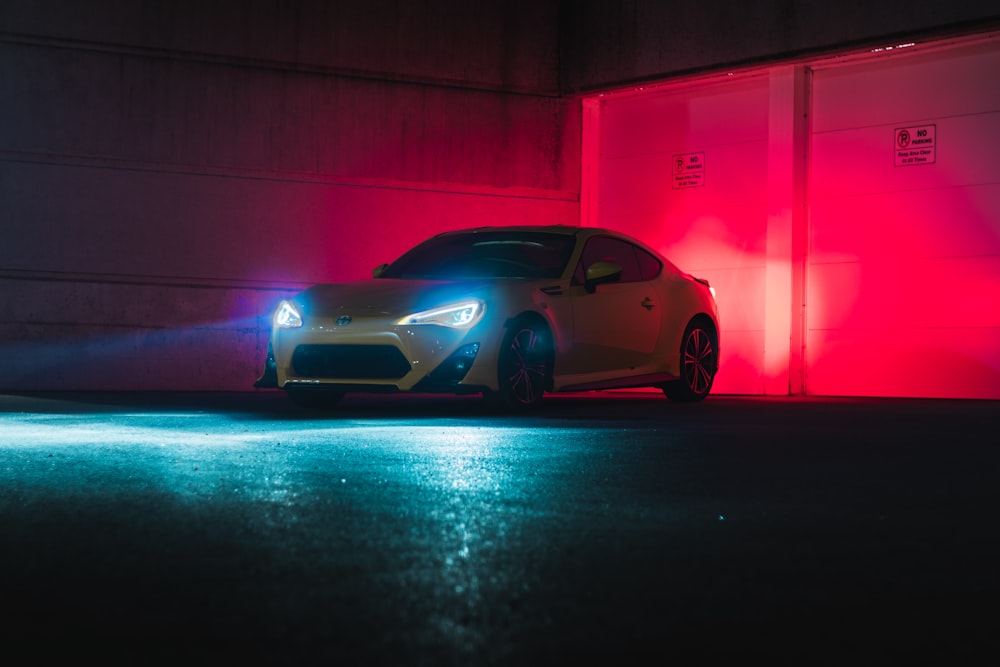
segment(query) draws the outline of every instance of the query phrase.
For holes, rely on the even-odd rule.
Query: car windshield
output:
[[[538,232],[477,231],[467,233],[442,235],[430,239],[413,248],[387,267],[380,277],[385,278],[454,280],[459,279],[504,278],[557,278],[562,275],[572,252],[575,240],[572,235]]]

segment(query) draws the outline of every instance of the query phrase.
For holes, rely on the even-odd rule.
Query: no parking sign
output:
[[[898,128],[894,130],[894,142],[895,166],[908,166],[934,163],[936,158],[936,125],[932,125]]]
[[[704,186],[705,162],[705,152],[673,155],[673,189]]]

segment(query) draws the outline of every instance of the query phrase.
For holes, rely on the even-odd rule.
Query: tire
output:
[[[671,401],[686,402],[696,402],[705,399],[711,390],[718,367],[718,350],[714,333],[700,322],[692,321],[685,330],[680,351],[680,378],[663,386],[663,392]]]
[[[344,395],[343,392],[332,391],[328,390],[315,390],[289,389],[285,391],[290,399],[296,406],[309,409],[333,409],[340,402]]]
[[[498,392],[488,392],[485,396],[490,403],[499,408],[511,411],[523,411],[536,408],[541,402],[549,382],[552,366],[552,349],[547,329],[540,325],[521,320],[509,328],[500,350],[498,360]]]

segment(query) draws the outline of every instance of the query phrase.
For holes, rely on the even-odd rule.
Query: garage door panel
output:
[[[812,196],[818,200],[857,194],[957,187],[975,184],[1000,182],[1000,162],[997,158],[997,148],[1000,144],[1000,111],[990,111],[949,118],[928,117],[918,121],[898,120],[892,124],[840,130],[814,134],[812,140]],[[895,166],[895,132],[898,127],[935,125],[935,154],[933,163],[904,166]]]
[[[880,329],[888,332],[903,329],[922,329],[929,330],[976,327],[1000,327],[1000,256],[987,257],[931,259],[901,263],[886,262],[846,263],[810,266],[807,295],[809,329],[833,330],[838,329]],[[822,356],[823,350],[813,349]]]
[[[772,393],[790,390],[822,395],[1000,397],[1000,306],[1000,89],[989,75],[1000,71],[1000,41],[993,34],[918,45],[911,51],[832,58],[801,66],[790,64],[764,68],[747,80],[721,83],[718,77],[648,92],[601,98],[594,220],[645,239],[685,270],[708,279],[717,290],[722,326],[722,368],[714,388],[721,393]],[[897,129],[934,126],[933,155],[920,163],[898,163]],[[703,178],[680,189],[671,178],[675,155],[702,152]]]
[[[669,188],[671,163],[670,156],[662,153],[655,153],[608,160],[603,169],[601,180],[601,188],[602,196],[600,204],[602,214],[613,217],[662,210],[664,206],[663,195],[664,188]]]
[[[810,257],[813,262],[824,263],[865,259],[880,260],[908,257],[949,257],[1000,254],[1000,183],[935,190],[923,190],[885,193],[814,201],[811,210]]]
[[[807,349],[820,349],[823,353],[813,358],[808,377],[810,392],[817,395],[870,396],[927,398],[969,398],[992,399],[997,397],[997,388],[1000,384],[1000,332],[994,328],[896,330],[889,332],[876,328],[849,330],[821,330],[808,332]]]
[[[603,170],[601,211],[608,216],[627,215],[674,208],[692,202],[704,211],[706,207],[759,202],[763,205],[767,175],[766,144],[752,142],[706,148],[678,146],[669,152],[645,154],[608,160]],[[702,153],[706,168],[702,184],[696,187],[675,188],[673,181],[674,161],[676,156],[685,153]]]
[[[960,116],[936,120],[936,164],[943,173],[939,174],[941,185],[992,182],[1000,182],[1000,162],[997,158],[1000,145],[1000,100],[992,109]],[[974,109],[983,108],[987,102],[981,101]],[[1000,79],[1000,68],[996,73]]]
[[[694,210],[690,215],[679,214],[678,218],[683,221],[682,226],[686,231],[685,235],[673,241],[670,246],[671,257],[677,257],[677,263],[684,269],[691,272],[709,269],[744,269],[764,266],[766,262],[766,227],[763,223],[765,216],[762,207],[741,207],[734,206],[718,210],[717,215],[704,214],[699,216]]]
[[[723,327],[727,334],[731,330],[763,330],[760,314],[764,307],[764,292],[765,270],[762,266],[727,270],[699,271],[695,275],[706,278],[716,290],[716,296]]]
[[[875,58],[871,62],[846,68],[817,69],[814,73],[813,110],[813,132],[823,133],[835,129],[920,122],[928,118],[941,118],[967,114],[971,106],[985,110],[1000,109],[1000,87],[991,83],[1000,68],[1000,53],[994,43],[986,42],[957,50],[941,49],[918,55]]]
[[[758,109],[767,110],[768,101],[766,81],[758,78],[700,90],[697,95],[690,92],[654,93],[621,99],[605,106],[602,121],[602,149],[609,158],[655,152],[670,152],[679,146],[707,146],[766,139],[768,130],[766,113],[754,113]],[[741,109],[748,112],[736,116],[732,113],[732,109]]]
[[[761,394],[764,390],[763,367],[764,333],[761,329],[747,331],[727,328],[721,341],[720,369],[713,386],[713,394]]]
[[[813,134],[811,141],[811,197],[818,200],[863,192],[873,188],[886,189],[885,180],[894,172],[893,142],[891,126],[878,126],[869,128],[832,131],[822,134]]]
[[[813,134],[810,141],[809,214],[805,322],[805,391],[814,394],[974,397],[1000,398],[998,334],[1000,327],[1000,201],[1000,87],[987,83],[987,73],[1000,72],[1000,43],[981,41],[974,43],[954,43],[919,54],[816,70],[813,77]],[[896,129],[934,126],[933,151],[923,163],[897,163]]]

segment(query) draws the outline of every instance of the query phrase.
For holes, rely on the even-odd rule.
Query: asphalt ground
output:
[[[711,396],[701,404],[676,404],[654,394],[603,393],[549,397],[541,410],[526,416],[493,415],[477,397],[349,396],[334,413],[295,409],[279,391],[236,393],[68,393],[0,394],[0,647],[5,665],[51,664],[498,665],[624,664],[629,665],[994,665],[998,663],[1000,402],[789,397],[781,398]]]

